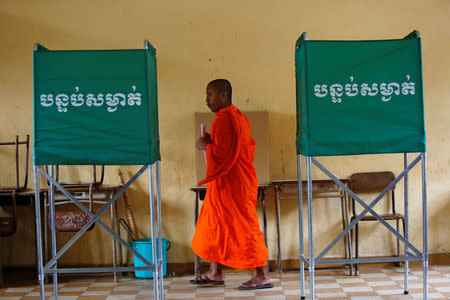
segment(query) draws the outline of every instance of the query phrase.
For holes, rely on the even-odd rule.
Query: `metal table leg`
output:
[[[345,226],[344,230],[349,224],[349,199],[348,195],[344,190],[343,192],[344,196],[345,216]],[[350,230],[347,234],[347,238],[348,256],[349,259],[352,259],[352,237],[351,232]],[[356,275],[354,271],[353,264],[350,263],[348,266],[349,266],[349,272],[350,276]]]
[[[261,201],[261,206],[263,218],[263,228],[264,242],[268,250],[267,233],[267,218],[266,209],[265,190],[267,188],[263,187],[258,187],[259,196]],[[269,267],[269,256],[267,259],[267,267]]]
[[[195,222],[194,227],[196,226],[198,218],[199,200],[199,191],[195,191],[195,199],[194,216]],[[195,254],[194,270],[195,276],[199,276],[199,257]]]
[[[264,240],[266,247],[268,247],[267,238],[267,221],[266,206],[265,193],[265,189],[266,188],[263,187],[259,188],[260,192],[260,198],[262,206],[263,222],[263,228]]]
[[[4,287],[3,286],[3,267],[1,259],[0,260],[0,288]],[[0,256],[2,253],[2,240],[0,237]]]
[[[281,247],[280,226],[280,199],[279,190],[277,187],[275,190],[275,201],[276,219],[276,223],[277,243],[277,257],[276,259],[278,272],[281,277],[282,273],[282,268]]]
[[[348,214],[347,197],[346,193],[342,190],[340,191],[341,209],[341,210],[343,230],[347,227],[349,223],[348,220]],[[345,259],[351,259],[351,242],[350,233],[347,233],[344,237],[344,245]],[[350,277],[352,274],[352,265],[348,263]]]

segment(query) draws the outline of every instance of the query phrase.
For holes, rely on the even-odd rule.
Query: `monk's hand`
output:
[[[207,140],[203,137],[202,137],[198,138],[198,139],[196,143],[196,148],[200,150],[206,150],[208,144]]]
[[[203,139],[208,143],[206,144],[211,144],[212,142],[210,133],[209,133],[205,131],[203,137]]]

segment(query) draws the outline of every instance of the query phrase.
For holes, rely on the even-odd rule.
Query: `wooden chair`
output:
[[[385,172],[376,172],[356,173],[351,175],[350,182],[350,187],[354,193],[380,193],[396,178],[392,172],[387,171]],[[395,186],[385,197],[387,201],[391,200],[391,213],[381,214],[379,215],[385,220],[396,220],[396,230],[399,231],[399,221],[402,220],[403,230],[403,235],[405,231],[404,216],[401,214],[396,212],[395,203]],[[375,217],[369,214],[363,217],[354,227],[355,233],[355,258],[359,259],[359,222],[366,221],[378,221]],[[352,199],[352,211],[353,215],[350,222],[357,218],[355,206],[355,199]],[[400,256],[400,243],[397,237],[397,256]],[[355,271],[358,275],[358,264],[355,264]]]
[[[15,136],[15,141],[11,142],[1,142],[0,146],[15,146],[15,168],[16,182],[15,186],[0,187],[0,206],[7,205],[8,207],[10,202],[12,206],[12,212],[11,216],[6,216],[0,217],[0,237],[6,236],[10,236],[16,233],[17,227],[17,214],[16,216],[17,194],[20,192],[24,192],[27,190],[28,176],[28,164],[29,152],[30,136],[26,135],[26,140],[21,142],[18,135]],[[19,152],[24,152],[19,149],[20,145],[25,145],[25,164],[24,168],[25,172],[23,185],[20,184],[20,157]],[[0,243],[0,287],[3,287],[3,275],[1,258],[2,250],[2,246]]]

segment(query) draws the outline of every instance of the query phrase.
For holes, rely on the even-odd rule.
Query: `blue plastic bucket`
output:
[[[137,251],[141,255],[150,262],[153,263],[152,252],[152,242],[151,238],[145,238],[138,241],[130,241],[131,247]],[[163,267],[163,276],[166,276],[167,269],[166,264],[167,250],[169,250],[171,246],[171,242],[163,237],[162,242],[163,252],[162,250],[163,259],[162,263]],[[153,278],[153,271],[149,270],[150,271],[135,271],[135,277],[140,278]],[[144,263],[138,258],[133,254],[134,258],[134,267],[146,267],[145,263]],[[159,250],[156,246],[157,256],[159,259]]]

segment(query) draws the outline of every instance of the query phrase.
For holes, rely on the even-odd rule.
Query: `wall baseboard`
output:
[[[167,276],[194,275],[194,262],[176,263],[169,263],[167,265]],[[434,254],[429,254],[429,265],[450,265],[450,253],[436,253]],[[36,266],[5,266],[4,269],[5,273],[10,272],[30,272],[35,274],[36,270]],[[289,259],[287,260],[283,260],[283,269],[290,270],[299,270],[299,260]],[[372,264],[360,264],[361,268],[370,267],[374,267],[393,266],[395,263],[374,263]],[[272,272],[277,272],[276,260],[269,260],[269,270]],[[89,265],[80,265],[76,266],[60,266],[63,267],[106,267],[103,265],[99,265],[95,266]],[[200,263],[200,271],[203,272],[207,270],[209,264],[205,263]],[[412,261],[410,265],[422,265],[418,262]],[[336,265],[324,265],[320,267],[336,267]],[[95,273],[87,274],[92,277]],[[232,268],[225,267],[225,269],[230,269]],[[338,259],[337,257],[332,259]]]

